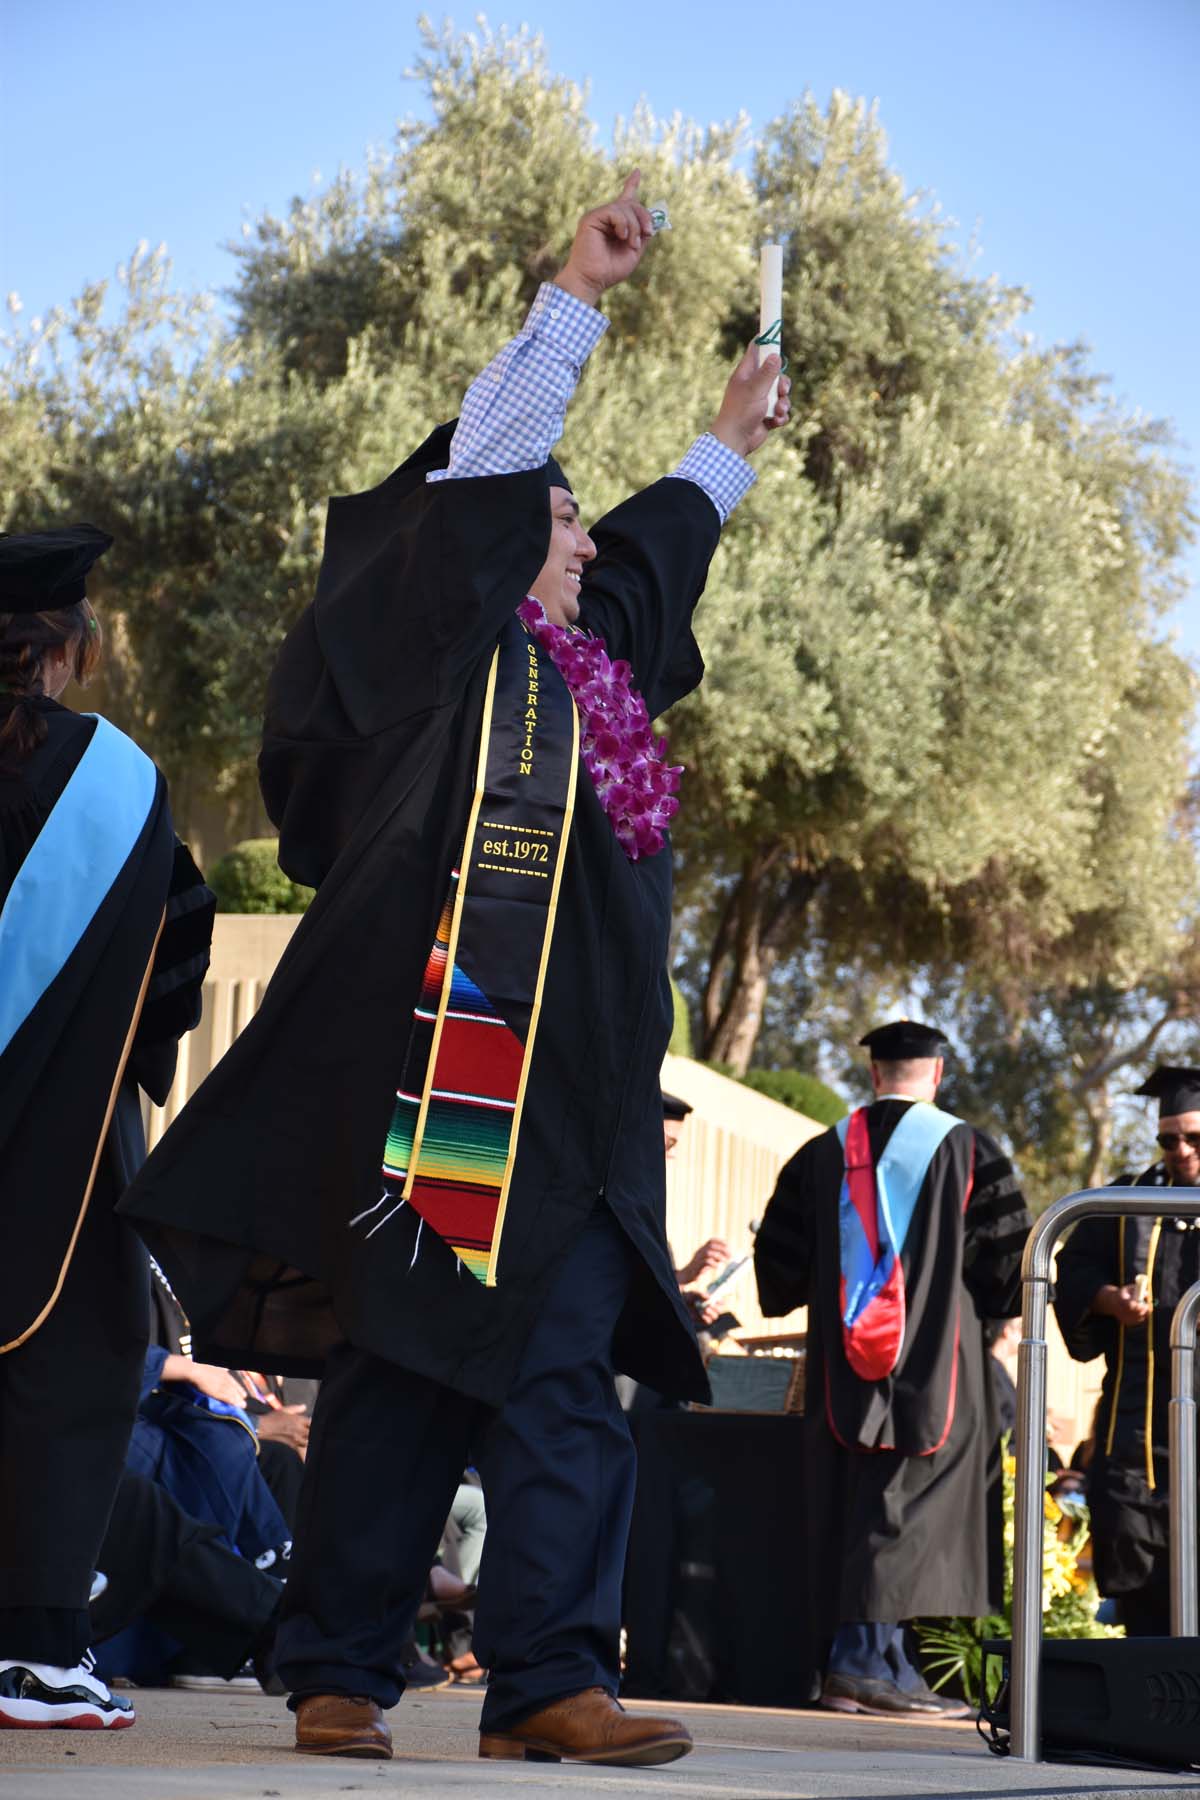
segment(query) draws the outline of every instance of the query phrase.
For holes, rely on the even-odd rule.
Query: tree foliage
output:
[[[602,145],[579,87],[554,75],[530,34],[426,28],[417,70],[429,116],[401,124],[391,151],[248,228],[238,245],[231,311],[172,291],[166,259],[142,246],[116,282],[9,336],[0,397],[0,510],[8,529],[85,516],[115,532],[97,595],[120,625],[106,703],[168,767],[184,819],[203,793],[250,793],[263,685],[276,645],[313,590],[326,496],[376,483],[459,401],[465,384],[514,328],[535,285],[561,263],[577,216],[639,162],[647,199],[667,201],[674,224],[612,301],[610,338],[587,372],[561,453],[593,515],[671,466],[713,413],[733,354],[755,330],[755,251],[765,234],[784,238],[786,346],[795,380],[793,427],[759,456],[759,482],[728,529],[699,618],[709,678],[671,717],[673,747],[688,766],[679,830],[681,973],[690,980],[700,1055],[746,1070],[764,1025],[778,1039],[777,973],[863,982],[873,991],[937,982],[1010,1039],[1074,995],[1159,993],[1185,950],[1196,855],[1179,821],[1195,678],[1162,632],[1193,520],[1166,428],[1118,410],[1079,346],[1043,350],[1020,334],[1024,296],[973,275],[937,206],[899,180],[875,112],[847,96],[801,97],[752,144],[745,119],[706,129],[639,109]]]

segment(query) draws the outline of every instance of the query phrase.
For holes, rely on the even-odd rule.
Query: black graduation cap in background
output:
[[[662,1094],[663,1116],[664,1120],[670,1120],[681,1121],[691,1114],[694,1109],[691,1105],[682,1099],[669,1093],[664,1090]]]
[[[1144,1083],[1134,1092],[1138,1095],[1158,1099],[1160,1116],[1172,1116],[1200,1110],[1200,1069],[1160,1064],[1151,1073]]]
[[[21,534],[0,534],[0,613],[36,613],[70,606],[85,597],[87,574],[95,562],[114,542],[110,535],[91,524],[79,524]]]
[[[950,1041],[940,1029],[913,1020],[895,1020],[874,1028],[859,1040],[860,1045],[870,1049],[872,1060],[884,1062],[939,1058]]]

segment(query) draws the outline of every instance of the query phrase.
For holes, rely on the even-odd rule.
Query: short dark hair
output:
[[[913,1057],[896,1060],[883,1060],[872,1058],[873,1062],[880,1072],[882,1080],[887,1081],[911,1079],[919,1075],[924,1064],[935,1062],[939,1059],[935,1056]]]

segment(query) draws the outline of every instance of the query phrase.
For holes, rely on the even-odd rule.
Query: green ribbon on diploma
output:
[[[786,373],[789,366],[788,358],[782,354],[782,319],[777,319],[764,333],[754,339],[755,346],[773,348],[779,351],[781,359],[781,374]]]

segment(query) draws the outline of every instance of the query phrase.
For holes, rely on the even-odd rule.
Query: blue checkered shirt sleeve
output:
[[[608,328],[607,318],[555,284],[543,283],[521,330],[498,354],[467,391],[451,445],[448,468],[429,473],[428,482],[511,473],[542,467],[563,431],[566,410],[587,359]]]
[[[717,511],[723,526],[736,506],[756,481],[756,475],[748,462],[710,433],[705,433],[696,439],[669,478],[687,479],[699,486],[709,497]]]
[[[521,330],[468,388],[451,446],[448,467],[428,473],[428,482],[510,473],[541,467],[563,432],[566,411],[584,364],[609,327],[603,315],[552,283],[543,283]],[[757,478],[747,462],[707,432],[696,440],[671,476],[692,481],[709,496],[723,524]]]

